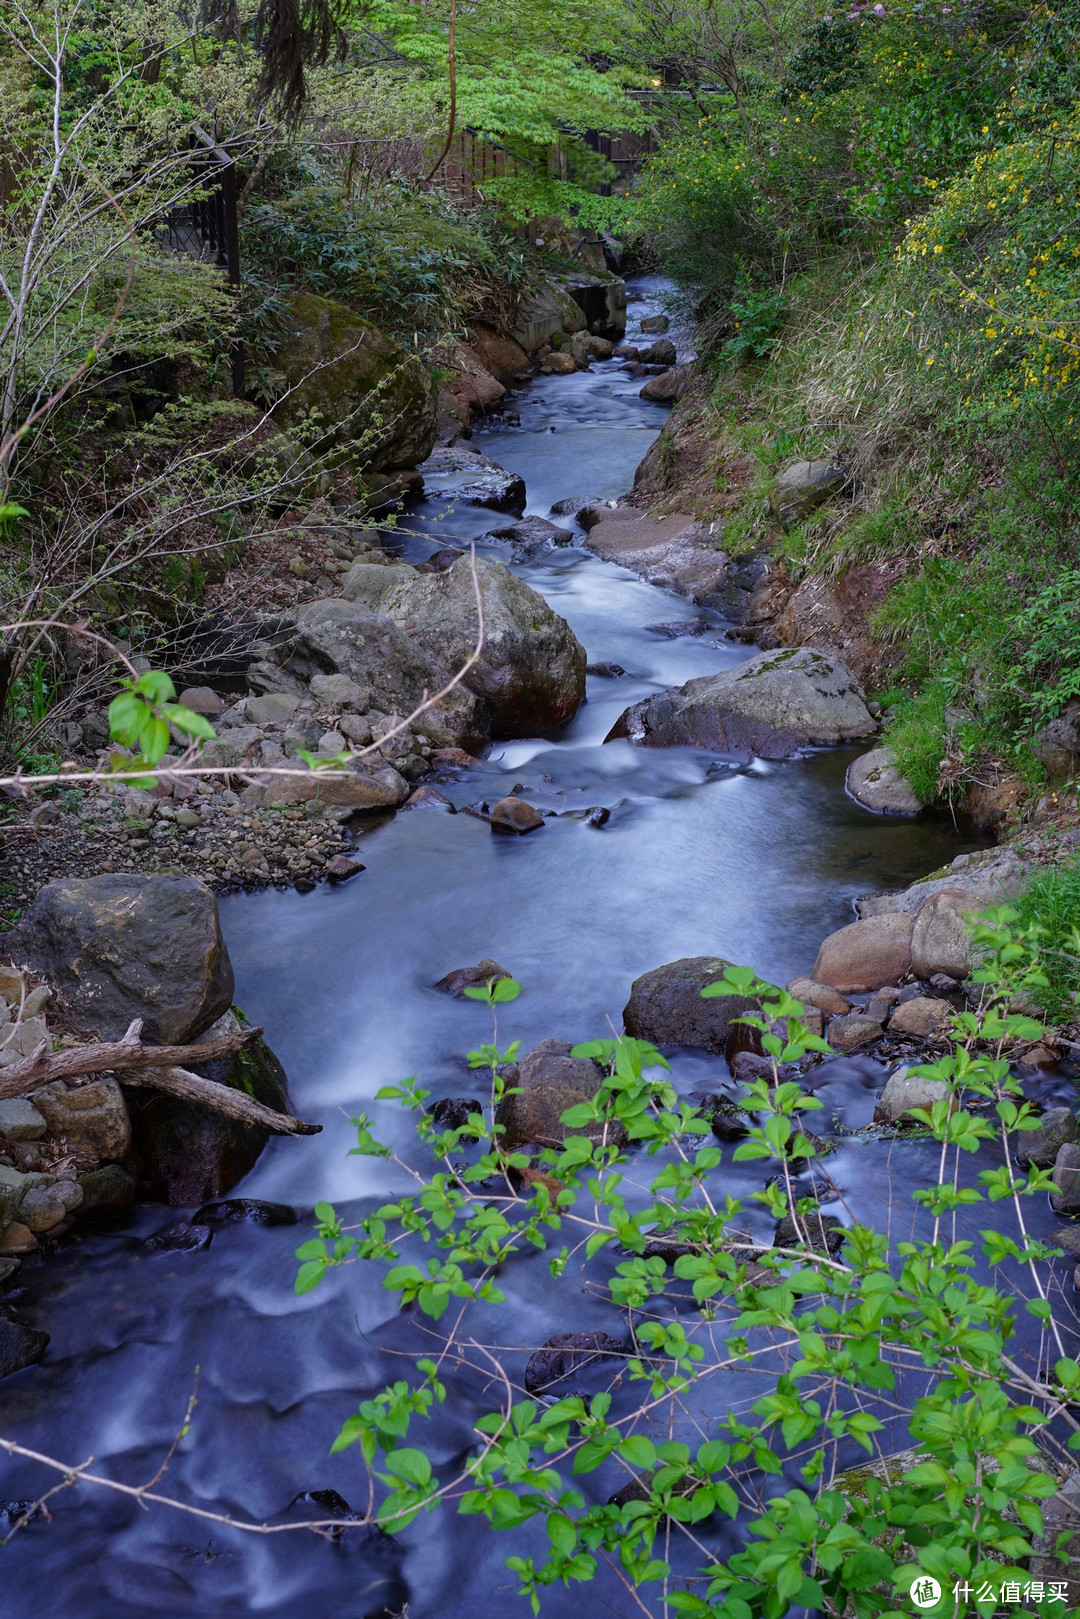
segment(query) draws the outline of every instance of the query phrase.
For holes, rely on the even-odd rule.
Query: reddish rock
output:
[[[496,803],[491,812],[491,825],[493,831],[525,834],[543,826],[543,817],[539,810],[522,799],[513,796],[509,796]]]
[[[786,986],[788,993],[808,1007],[817,1009],[830,1016],[842,1015],[851,1010],[851,1003],[835,989],[805,976],[790,980]]]
[[[327,877],[338,882],[345,880],[367,868],[361,863],[353,860],[342,854],[337,854],[327,861],[324,870]]]
[[[952,1008],[947,1002],[927,997],[918,997],[899,1005],[889,1021],[889,1035],[904,1035],[932,1041],[942,1040],[948,1036]]]
[[[445,768],[453,767],[470,768],[479,762],[475,756],[460,748],[454,747],[446,747],[436,750],[433,756],[433,762],[438,766]]]
[[[477,964],[453,970],[434,984],[435,989],[446,992],[455,998],[462,999],[466,988],[485,986],[493,980],[502,980],[512,976],[495,961],[489,958],[485,958]]]
[[[527,354],[512,338],[502,337],[488,327],[477,326],[470,348],[482,366],[493,376],[504,383],[529,370],[529,362]]]
[[[911,968],[911,939],[914,919],[909,913],[888,913],[858,921],[836,931],[823,941],[811,974],[812,979],[847,994],[871,992],[899,981]]]
[[[787,646],[812,646],[837,650],[859,679],[870,687],[881,686],[902,655],[901,645],[872,640],[868,625],[887,594],[906,569],[904,561],[894,560],[858,565],[840,577],[810,575],[789,596],[772,628],[778,643]]]
[[[830,1019],[827,1028],[827,1040],[835,1050],[843,1052],[853,1051],[874,1043],[882,1037],[884,1031],[881,1024],[863,1012],[857,1010]]]

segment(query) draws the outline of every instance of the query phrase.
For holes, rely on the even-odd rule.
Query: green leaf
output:
[[[172,702],[176,699],[175,687],[170,677],[162,671],[147,671],[138,677],[134,684],[134,692],[145,697],[153,704]]]
[[[325,1259],[316,1259],[302,1264],[297,1274],[294,1291],[297,1296],[310,1292],[317,1286],[324,1276],[328,1263]]]
[[[402,1479],[419,1487],[425,1486],[430,1482],[432,1474],[430,1461],[424,1452],[414,1448],[403,1448],[391,1452],[386,1458],[385,1464],[389,1472]]]
[[[135,747],[149,712],[145,704],[130,692],[124,692],[111,701],[108,712],[111,739],[125,747]]]
[[[156,765],[167,749],[170,739],[169,728],[165,721],[151,713],[144,722],[139,735],[139,743],[141,758],[149,765]]]
[[[162,714],[172,726],[185,734],[205,740],[212,740],[216,738],[216,732],[205,717],[181,705],[170,704],[163,707]]]

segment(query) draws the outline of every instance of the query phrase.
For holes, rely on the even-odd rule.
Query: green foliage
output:
[[[462,1132],[435,1132],[414,1079],[379,1093],[411,1110],[436,1167],[422,1174],[408,1164],[409,1190],[345,1231],[331,1205],[317,1206],[318,1236],[299,1249],[298,1293],[311,1290],[329,1269],[361,1259],[381,1266],[385,1289],[447,1328],[451,1353],[500,1386],[498,1346],[491,1344],[500,1270],[516,1255],[545,1251],[553,1278],[562,1275],[572,1250],[591,1293],[626,1309],[632,1335],[616,1405],[610,1392],[521,1401],[507,1381],[504,1398],[480,1418],[459,1479],[436,1479],[419,1428],[446,1391],[431,1360],[364,1402],[333,1443],[334,1450],[358,1448],[377,1500],[373,1517],[389,1533],[441,1503],[512,1533],[533,1522],[545,1530],[544,1549],[506,1560],[536,1614],[551,1584],[591,1581],[602,1557],[616,1564],[644,1607],[658,1598],[673,1612],[708,1619],[783,1619],[794,1604],[865,1619],[906,1610],[911,1580],[928,1573],[943,1583],[1019,1580],[1043,1521],[1040,1504],[1058,1485],[1036,1442],[1080,1383],[1080,1365],[1066,1353],[1039,1275],[1049,1250],[1025,1234],[1023,1200],[1046,1195],[1047,1172],[1016,1173],[1008,1136],[1038,1125],[1009,1070],[1009,1043],[1038,1037],[1040,1023],[1009,1008],[1049,985],[1037,935],[1004,909],[974,925],[983,1005],[956,1017],[952,1050],[921,1072],[945,1083],[948,1095],[918,1116],[942,1147],[940,1179],[914,1194],[925,1232],[899,1238],[849,1223],[843,1263],[813,1244],[812,1203],[798,1196],[792,1176],[818,1149],[802,1121],[822,1104],[781,1073],[781,1065],[830,1048],[806,1028],[799,1002],[738,966],[702,994],[757,999],[760,1010],[746,1015],[774,1069],[749,1087],[744,1105],[755,1121],[733,1155],[774,1169],[756,1198],[771,1215],[792,1217],[796,1239],[748,1267],[737,1202],[717,1188],[723,1155],[705,1120],[678,1096],[654,1047],[628,1037],[587,1042],[574,1049],[602,1065],[597,1097],[565,1112],[566,1141],[539,1154],[542,1172],[514,1185],[530,1158],[502,1150],[493,1110],[482,1140],[463,1155]],[[874,1453],[898,1411],[919,1450],[914,1465],[845,1473],[839,1454]],[[997,1285],[973,1277],[975,1243],[952,1230],[954,1212],[1004,1200],[1012,1207],[1015,1235],[990,1216],[978,1240]],[[1039,1323],[1042,1373],[1013,1377],[1016,1312],[1021,1308]],[[723,1373],[752,1368],[760,1375],[751,1407],[728,1408]],[[666,1263],[644,1251],[655,1236],[678,1245],[673,1274],[694,1300],[669,1301]],[[1004,1147],[996,1166],[965,1175],[963,1157],[994,1139]],[[469,1060],[489,1070],[496,1104],[503,1061],[497,1037]],[[615,1467],[638,1485],[620,1504],[602,1476],[583,1490],[578,1482]],[[618,1123],[644,1156],[635,1173],[601,1122]],[[356,1152],[396,1159],[360,1117]],[[477,992],[493,1009],[518,993],[493,982]],[[478,1348],[466,1319],[475,1302],[484,1304],[483,1346]],[[716,1518],[735,1520],[735,1536],[719,1530]]]
[[[1046,984],[1036,990],[1037,999],[1052,1017],[1067,1020],[1075,1016],[1080,980],[1080,864],[1074,862],[1039,873],[1017,902],[1016,909],[1020,925],[1029,930],[1049,965]]]
[[[496,306],[520,285],[524,271],[524,245],[500,227],[490,210],[462,211],[440,192],[420,193],[402,181],[369,187],[361,197],[352,197],[340,181],[317,173],[278,199],[253,205],[245,222],[246,273],[253,289],[279,300],[283,286],[301,284],[327,297],[343,300],[408,343],[431,343],[467,326],[470,315],[478,319],[487,301]],[[260,308],[273,326],[273,317],[264,298]]]
[[[126,749],[138,750],[134,759],[116,754],[110,761],[110,768],[124,773],[148,773],[162,760],[171,739],[170,728],[197,742],[214,739],[216,732],[205,717],[176,702],[175,687],[170,677],[162,671],[148,671],[132,679],[123,679],[121,693],[110,702],[108,713],[111,738]],[[146,786],[156,785],[156,778],[147,774]]]
[[[783,295],[774,291],[750,289],[730,302],[730,314],[734,332],[721,349],[722,357],[736,364],[766,357],[785,323],[788,312]]]

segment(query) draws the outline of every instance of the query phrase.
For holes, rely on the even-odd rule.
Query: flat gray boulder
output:
[[[769,759],[785,758],[803,746],[855,740],[872,733],[877,725],[866,707],[863,691],[848,668],[838,659],[809,647],[765,651],[720,674],[693,679],[681,687],[658,694],[626,709],[605,740],[624,738],[643,746],[691,746],[753,754]]]
[[[538,593],[501,564],[479,557],[475,565],[484,614],[484,640],[478,661],[466,674],[463,685],[487,706],[494,737],[528,736],[560,726],[573,717],[585,696],[586,652],[568,625]],[[346,578],[345,591],[393,623],[423,655],[453,672],[461,668],[476,648],[478,621],[476,596],[469,558],[463,557],[444,572],[420,574],[411,569],[371,569],[362,579],[355,567]]]
[[[626,1033],[661,1046],[676,1045],[700,1048],[719,1054],[724,1053],[734,1020],[756,1007],[756,1003],[738,996],[703,999],[701,991],[707,985],[720,980],[731,963],[722,958],[698,957],[680,959],[645,973],[634,981],[622,1016]]]
[[[399,574],[407,581],[423,579],[413,569],[357,564],[347,578],[355,583],[356,599],[326,598],[307,604],[286,622],[269,655],[249,671],[249,680],[265,684],[276,679],[304,691],[319,676],[345,676],[351,684],[351,700],[357,712],[376,711],[404,716],[417,707],[425,696],[440,691],[454,673],[452,660],[423,645],[391,615],[375,610],[371,602],[393,587]],[[491,737],[491,714],[486,702],[473,690],[461,683],[423,715],[423,730],[440,746],[460,747],[478,753]],[[367,574],[378,576],[374,581],[354,577]]]
[[[233,973],[220,928],[216,897],[203,883],[188,877],[105,874],[93,878],[60,878],[42,888],[16,928],[5,939],[5,955],[45,977],[62,994],[77,1021],[87,1029],[97,1028],[106,1039],[120,1038],[134,1018],[143,1019],[143,1038],[153,1044],[180,1044],[194,1039],[227,1011],[233,997]]]
[[[846,790],[857,802],[876,813],[899,815],[914,815],[920,811],[921,805],[912,788],[897,767],[895,754],[891,748],[884,746],[872,749],[852,762],[847,771],[845,782]]]
[[[889,1077],[877,1100],[874,1113],[874,1123],[920,1122],[911,1117],[909,1110],[916,1107],[930,1109],[936,1101],[944,1099],[948,1094],[948,1086],[945,1081],[934,1080],[915,1075],[906,1066],[897,1069]]]
[[[1052,1168],[1055,1164],[1061,1147],[1067,1143],[1075,1143],[1077,1131],[1076,1117],[1069,1107],[1057,1107],[1049,1110],[1042,1115],[1038,1126],[1034,1131],[1017,1132],[1014,1138],[1016,1158],[1019,1164],[1025,1167]]]
[[[826,459],[794,462],[779,474],[774,483],[770,498],[774,512],[782,525],[787,528],[799,521],[841,488],[846,481],[845,474]]]

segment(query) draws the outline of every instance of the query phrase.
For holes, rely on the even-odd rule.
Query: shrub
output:
[[[750,1125],[733,1155],[773,1171],[755,1200],[786,1225],[774,1248],[758,1255],[737,1224],[741,1206],[716,1186],[723,1155],[706,1119],[674,1091],[661,1053],[631,1037],[586,1042],[574,1052],[603,1066],[598,1095],[561,1115],[569,1133],[560,1150],[506,1154],[496,1113],[517,1044],[500,1050],[498,1032],[469,1061],[490,1076],[490,1100],[457,1129],[437,1129],[415,1078],[377,1093],[408,1108],[439,1168],[420,1173],[374,1137],[368,1117],[357,1118],[358,1152],[396,1161],[408,1189],[346,1231],[331,1205],[318,1205],[319,1234],[299,1249],[298,1293],[310,1291],[333,1268],[359,1259],[385,1267],[384,1287],[435,1324],[433,1356],[362,1404],[332,1444],[339,1451],[356,1446],[374,1496],[367,1520],[395,1532],[443,1504],[511,1533],[542,1523],[547,1538],[540,1555],[507,1558],[536,1613],[548,1585],[589,1582],[605,1560],[627,1586],[627,1611],[648,1612],[650,1599],[698,1619],[781,1619],[795,1606],[863,1619],[900,1610],[895,1594],[926,1573],[942,1583],[1028,1581],[1024,1570],[1056,1472],[1035,1441],[1052,1444],[1049,1423],[1080,1386],[1080,1367],[1066,1352],[1038,1268],[1051,1250],[1027,1237],[1022,1201],[1046,1191],[1048,1171],[1015,1174],[1008,1135],[1037,1125],[1002,1052],[1010,1042],[1038,1037],[1041,1025],[1007,1007],[1047,983],[1037,949],[1004,910],[976,928],[984,996],[981,1012],[957,1015],[953,1051],[920,1072],[945,1083],[947,1095],[916,1115],[942,1146],[939,1182],[914,1192],[924,1232],[899,1241],[852,1222],[840,1261],[795,1179],[819,1154],[805,1121],[822,1103],[780,1070],[828,1047],[805,1027],[799,1002],[738,967],[702,993],[758,1002],[746,1018],[773,1067],[743,1098]],[[552,1278],[581,1275],[586,1291],[624,1313],[629,1335],[618,1391],[519,1399],[507,1346],[492,1343],[501,1269],[517,1255],[545,1253]],[[437,1477],[423,1443],[423,1423],[445,1396],[449,1366],[465,1367],[500,1394],[445,1478]],[[995,1283],[973,1276],[973,1243],[955,1240],[955,1211],[986,1199],[1010,1204],[1014,1233],[997,1217],[980,1237]],[[918,1457],[853,1477],[845,1467],[890,1439],[889,1422],[917,1444]],[[1038,1378],[1013,1360],[1018,1309],[1036,1318]],[[1003,1152],[974,1178],[962,1174],[963,1155],[994,1139]],[[506,979],[475,992],[496,1010],[521,988]],[[627,1135],[644,1155],[633,1175],[618,1144]],[[466,1322],[478,1305],[484,1321],[479,1336]],[[829,1198],[843,1198],[820,1164]],[[755,1392],[742,1403],[745,1372]]]

